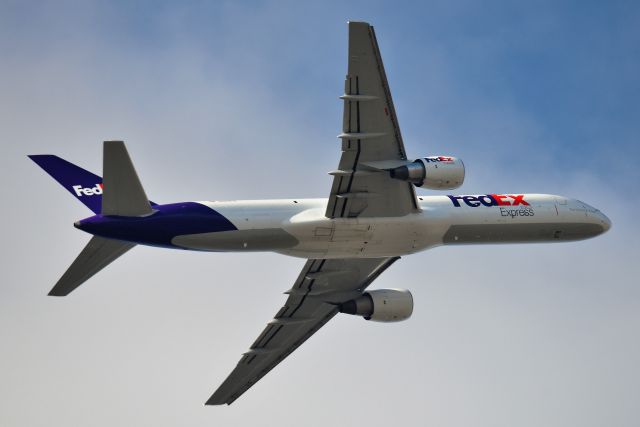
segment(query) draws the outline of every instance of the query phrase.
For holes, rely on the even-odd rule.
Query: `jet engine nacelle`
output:
[[[381,289],[366,292],[360,297],[340,305],[340,312],[349,314],[362,316],[367,320],[371,320],[383,322],[392,322],[406,320],[411,316],[413,309],[413,300],[412,295],[408,290],[402,289]]]
[[[455,157],[445,156],[432,156],[418,159],[411,163],[390,170],[390,174],[392,178],[410,182],[419,187],[438,190],[448,190],[457,188],[463,184],[465,175],[465,169],[462,160]]]

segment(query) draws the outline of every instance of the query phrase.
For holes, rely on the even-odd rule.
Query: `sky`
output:
[[[362,2],[235,1],[31,2],[0,0],[0,165],[3,249],[0,288],[0,426],[88,425],[93,426],[253,425],[308,426],[344,425],[505,426],[636,426],[640,415],[640,296],[638,171],[640,118],[640,6],[635,1],[486,1]],[[454,155],[463,158],[468,172],[460,193],[534,192],[566,195],[600,208],[614,222],[611,231],[595,239],[575,243],[444,247],[403,258],[379,278],[371,288],[402,287],[412,290],[415,303],[413,318],[396,324],[375,323],[339,315],[230,407],[202,406],[282,304],[304,261],[271,253],[215,254],[136,247],[65,299],[45,295],[90,238],[71,224],[91,214],[25,156],[52,153],[101,174],[101,140],[124,139],[148,195],[158,203],[199,200],[327,197],[339,157],[343,80],[346,72],[347,20],[365,20],[374,24],[409,156]]]

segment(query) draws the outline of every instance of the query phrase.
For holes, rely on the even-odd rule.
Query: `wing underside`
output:
[[[338,313],[340,304],[360,296],[366,287],[399,258],[378,258],[374,259],[337,259],[333,260],[315,259],[307,261],[293,287],[286,292],[289,296],[285,304],[255,341],[248,351],[242,356],[237,366],[205,404],[210,405],[230,404],[246,391],[309,338],[334,316]]]
[[[332,172],[334,179],[325,216],[331,218],[353,217],[402,216],[419,210],[413,184],[391,178],[387,170],[407,163],[407,158],[382,60],[373,27],[363,22],[349,22],[348,73],[346,77],[343,99],[344,107],[342,133],[338,136],[342,141],[342,153],[338,169]]]

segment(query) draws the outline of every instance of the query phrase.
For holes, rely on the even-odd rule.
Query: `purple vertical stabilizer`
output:
[[[101,212],[102,202],[102,178],[61,158],[54,155],[29,155],[28,157],[36,163],[81,202],[87,206],[92,211],[97,214]]]

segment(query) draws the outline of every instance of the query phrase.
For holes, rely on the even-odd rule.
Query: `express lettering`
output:
[[[456,208],[461,206],[460,200],[470,207],[477,207],[481,205],[488,207],[495,206],[529,206],[528,202],[524,200],[524,195],[512,195],[488,194],[487,195],[471,196],[458,196],[448,195],[448,196]]]
[[[534,210],[530,207],[521,207],[517,209],[510,209],[502,207],[500,209],[500,215],[504,217],[508,216],[512,218],[526,216],[535,216]]]

